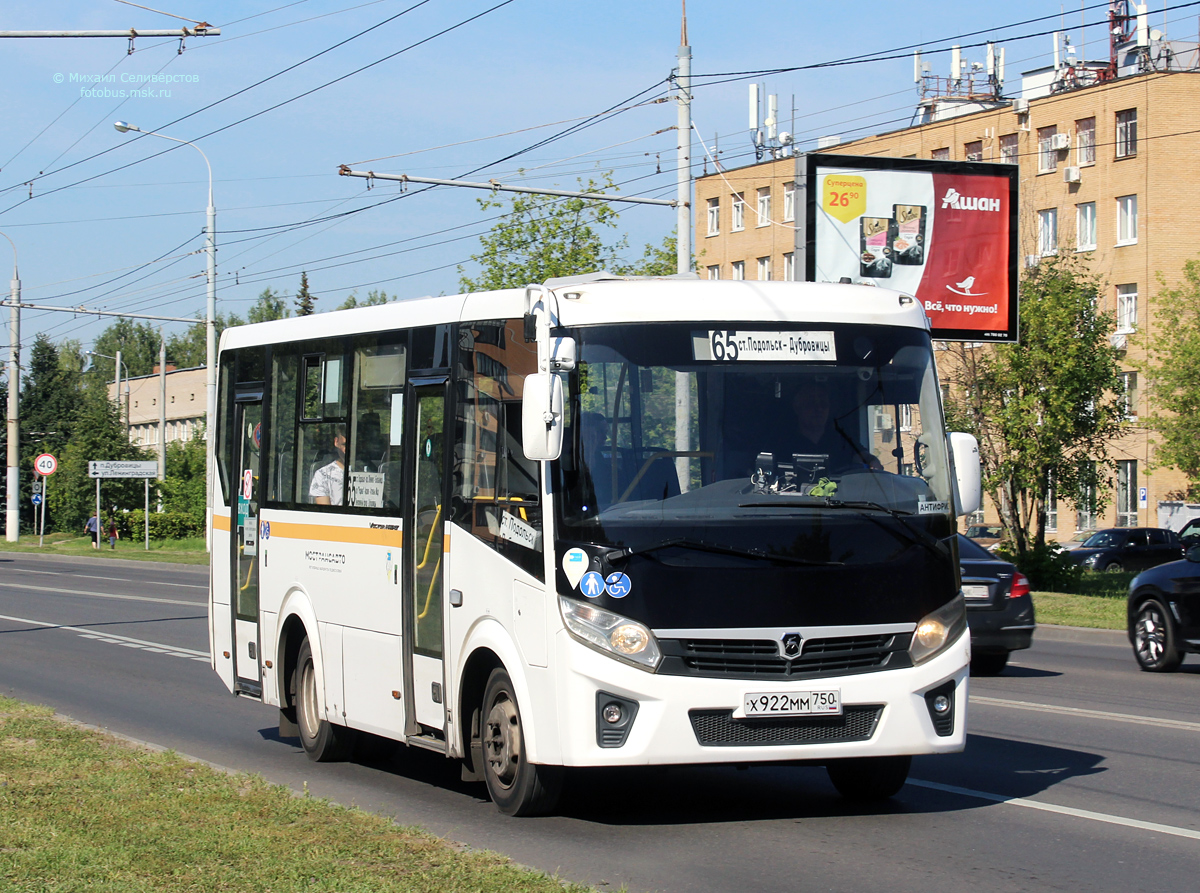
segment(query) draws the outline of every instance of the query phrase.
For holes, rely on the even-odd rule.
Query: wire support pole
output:
[[[123,38],[134,39],[140,37],[174,37],[183,38],[187,37],[218,36],[222,33],[219,27],[198,26],[193,29],[184,28],[176,29],[144,29],[102,30],[46,31],[0,31],[0,38]]]
[[[423,184],[451,186],[480,189],[496,192],[510,192],[604,201],[677,207],[679,203],[675,200],[656,199],[589,192],[570,191],[508,185],[493,180],[485,183],[423,177],[408,175],[379,174],[371,171],[355,171],[343,165],[339,168],[338,175],[361,178]]]
[[[16,246],[6,234],[1,233],[12,247],[14,258],[13,276],[10,285],[10,344],[8,364],[7,411],[6,433],[7,439],[6,478],[6,541],[15,543],[19,541],[19,412],[20,306],[21,281],[19,277]]]

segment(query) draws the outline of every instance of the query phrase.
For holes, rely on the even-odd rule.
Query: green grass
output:
[[[462,851],[419,829],[400,827],[383,817],[293,793],[256,776],[228,775],[169,753],[148,752],[105,735],[58,720],[49,710],[0,697],[0,889],[44,893],[64,891],[297,891],[541,891],[586,890],[517,866],[495,854]]]
[[[1037,623],[1042,624],[1061,625],[1105,629],[1123,630],[1127,627],[1126,602],[1129,586],[1135,574],[1131,572],[1113,573],[1101,573],[1085,571],[1075,593],[1051,592],[1033,592]]]
[[[117,540],[115,551],[104,541],[100,549],[93,549],[90,537],[80,537],[63,533],[45,535],[43,546],[39,546],[37,535],[23,534],[17,544],[0,541],[0,551],[12,551],[28,553],[91,556],[102,559],[114,558],[157,561],[186,564],[207,565],[209,560],[203,537],[199,537],[176,540],[151,540],[147,551],[143,537]]]

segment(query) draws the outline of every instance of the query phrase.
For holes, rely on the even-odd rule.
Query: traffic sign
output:
[[[31,493],[40,493],[42,490],[42,481],[34,479],[31,483]]]
[[[49,476],[55,473],[57,469],[57,460],[52,454],[44,453],[36,457],[34,464],[35,470],[40,474],[44,476]]]
[[[153,461],[88,461],[88,474],[90,478],[143,478],[152,479],[158,476],[158,462]]]
[[[42,501],[42,497],[40,493],[34,493],[31,497],[32,504],[35,506],[39,506]]]

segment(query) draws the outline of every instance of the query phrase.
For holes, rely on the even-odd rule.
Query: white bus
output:
[[[280,707],[280,734],[296,736],[313,760],[344,759],[362,731],[461,759],[465,778],[483,780],[501,812],[522,816],[553,809],[566,767],[779,762],[823,764],[844,796],[869,799],[891,796],[905,782],[911,755],[960,751],[964,745],[970,648],[955,545],[955,516],[975,509],[979,499],[978,453],[970,435],[946,434],[927,318],[914,298],[880,288],[804,283],[629,279],[595,274],[523,289],[419,299],[228,329],[221,337],[213,503],[210,632],[214,668],[231,692]]]

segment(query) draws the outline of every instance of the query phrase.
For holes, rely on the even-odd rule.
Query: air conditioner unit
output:
[[[1122,351],[1126,350],[1127,346],[1127,336],[1123,333],[1115,333],[1110,335],[1110,344],[1115,350]]]
[[[1063,178],[1065,183],[1077,183],[1081,182],[1081,171],[1079,166],[1068,166],[1063,169]]]
[[[1016,114],[1028,114],[1029,110],[1029,100],[1022,98],[1016,98],[1013,103],[1013,109]]]
[[[1067,133],[1056,133],[1051,138],[1051,149],[1058,151],[1068,150],[1070,147],[1070,135]]]

